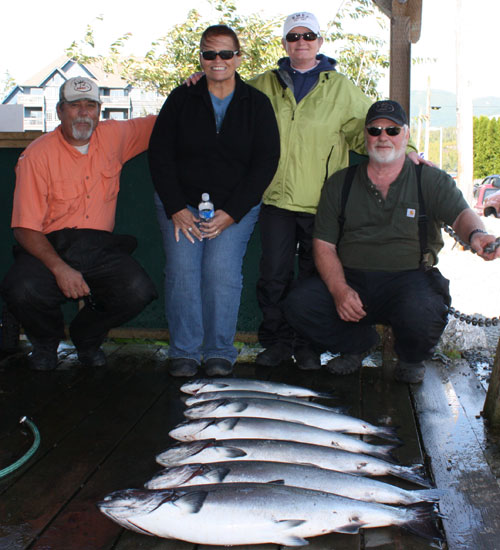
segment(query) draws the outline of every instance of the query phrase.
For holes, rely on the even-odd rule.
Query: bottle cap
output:
[[[203,203],[204,202],[206,202],[210,200],[210,197],[208,193],[203,193],[201,198],[202,198]]]

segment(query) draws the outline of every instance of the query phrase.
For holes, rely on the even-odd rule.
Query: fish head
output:
[[[184,393],[194,395],[200,391],[206,384],[208,380],[202,379],[195,379],[187,382],[182,385],[179,389]]]
[[[160,489],[176,487],[186,484],[194,478],[204,475],[209,468],[206,465],[198,463],[199,464],[187,464],[168,468],[157,474],[149,481],[144,485],[148,489]]]
[[[187,462],[198,461],[197,455],[201,453],[206,449],[214,445],[214,441],[206,440],[201,441],[197,441],[186,443],[181,443],[173,446],[156,456],[156,461],[160,464],[166,466],[180,465]]]
[[[203,439],[203,437],[200,437],[200,433],[212,424],[212,420],[208,419],[196,419],[194,420],[189,420],[182,422],[179,424],[169,432],[169,436],[177,440],[182,441],[190,441],[198,439]]]
[[[163,503],[174,498],[174,491],[170,489],[166,489],[161,491],[149,491],[138,489],[127,489],[114,492],[108,495],[101,501],[97,505],[101,512],[110,518],[126,528],[141,532],[130,520],[135,517],[148,514],[155,510]]]
[[[192,406],[185,411],[184,414],[187,418],[193,418],[226,417],[235,414],[239,414],[247,408],[247,404],[241,400],[228,398],[221,398],[219,399],[203,402],[196,405]]]

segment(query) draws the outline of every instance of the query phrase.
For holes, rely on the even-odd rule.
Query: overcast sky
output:
[[[137,55],[144,54],[151,42],[166,33],[172,25],[184,20],[190,7],[196,8],[207,16],[211,12],[207,0],[193,0],[189,3],[179,2],[160,2],[149,0],[87,0],[82,4],[76,4],[69,9],[67,2],[53,0],[49,2],[33,2],[24,10],[15,2],[6,2],[2,7],[2,31],[0,35],[0,77],[7,71],[19,82],[31,76],[62,54],[71,42],[82,38],[89,23],[99,30],[98,37],[104,46],[108,44],[105,38],[112,39],[126,32],[132,32],[134,37],[130,44],[131,52]],[[412,90],[426,90],[429,75],[432,88],[455,92],[456,40],[456,0],[423,0],[423,19],[421,40],[412,47],[412,55],[425,58],[436,58],[435,62],[416,65],[412,71]],[[482,3],[462,0],[472,11],[472,5],[477,6],[477,14],[467,14],[468,27],[462,37],[470,41],[466,59],[460,60],[469,70],[473,97],[488,95],[500,95],[500,75],[494,57],[497,50],[497,28],[500,17],[500,1],[488,0],[488,11],[479,7]],[[323,28],[334,15],[342,0],[234,0],[243,13],[262,12],[264,16],[282,15],[305,9],[316,13]],[[104,22],[96,22],[95,18],[102,13]],[[327,52],[335,57],[335,50]]]

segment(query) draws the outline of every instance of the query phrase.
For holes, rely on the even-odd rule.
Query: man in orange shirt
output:
[[[98,87],[91,79],[75,76],[61,86],[57,111],[61,124],[53,131],[35,140],[21,155],[16,166],[16,184],[11,225],[18,245],[14,249],[15,262],[2,283],[1,294],[10,310],[21,323],[32,344],[31,367],[38,370],[51,370],[57,366],[57,348],[64,335],[64,323],[61,306],[68,299],[84,299],[85,305],[70,323],[70,334],[82,364],[104,367],[106,360],[101,345],[109,329],[122,324],[135,316],[157,296],[155,287],[147,274],[131,255],[137,244],[135,237],[113,234],[121,168],[126,161],[146,150],[156,117],[151,116],[123,121],[99,121],[101,104]]]

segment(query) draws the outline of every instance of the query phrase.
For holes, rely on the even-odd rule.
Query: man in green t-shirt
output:
[[[500,256],[500,248],[488,253],[483,249],[496,238],[487,233],[481,220],[467,204],[452,178],[435,167],[423,166],[420,176],[405,152],[409,137],[408,119],[403,109],[397,102],[386,100],[373,103],[367,114],[365,124],[365,139],[369,160],[357,167],[348,195],[342,193],[346,181],[347,169],[335,173],[324,186],[316,215],[313,244],[314,259],[319,275],[302,282],[290,293],[284,308],[288,322],[320,351],[328,350],[340,354],[325,366],[332,373],[349,374],[359,369],[364,355],[378,340],[374,325],[378,323],[392,326],[395,338],[395,350],[399,359],[395,374],[398,380],[411,383],[422,382],[425,371],[424,360],[429,358],[445,327],[449,302],[448,282],[434,266],[443,243],[440,229],[444,221],[486,261]],[[419,223],[419,214],[427,214],[427,221]],[[343,211],[344,223],[339,223]]]

